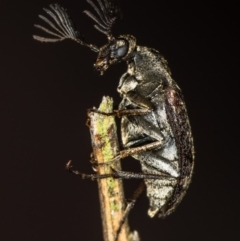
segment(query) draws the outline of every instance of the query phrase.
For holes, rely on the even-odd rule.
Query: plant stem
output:
[[[103,231],[104,241],[114,241],[116,232],[118,228],[125,209],[125,201],[122,183],[122,179],[107,178],[98,180],[99,191],[101,210],[101,214],[103,226]],[[89,113],[90,125],[90,130],[92,141],[94,159],[99,163],[106,163],[114,158],[117,154],[119,150],[118,137],[117,138],[116,125],[113,116],[108,116],[93,112]],[[109,97],[103,97],[103,99],[98,110],[105,113],[111,113],[113,110],[113,100]],[[130,234],[127,219],[121,230],[118,240],[125,241],[130,241]],[[111,169],[109,164],[104,166],[100,166],[96,169],[98,174],[104,174],[111,173]],[[120,163],[116,161],[116,164],[111,165],[111,167],[117,170],[121,169]]]

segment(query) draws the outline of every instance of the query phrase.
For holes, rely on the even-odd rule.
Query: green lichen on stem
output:
[[[98,179],[99,192],[101,209],[101,213],[103,224],[104,241],[114,241],[115,235],[124,211],[125,207],[125,201],[122,184],[122,180],[110,178],[104,179]],[[115,121],[113,116],[108,116],[93,112],[89,114],[90,122],[90,129],[92,141],[93,151],[94,157],[97,163],[106,163],[114,158],[117,154],[119,150],[117,133]],[[103,97],[103,99],[98,110],[104,113],[111,113],[113,110],[113,100],[109,97]],[[129,230],[127,222],[123,226],[118,240],[125,241],[129,241]],[[110,166],[104,165],[105,166],[99,166],[97,169],[98,174],[106,174],[111,172]],[[117,170],[121,169],[119,162],[115,162],[111,167]]]

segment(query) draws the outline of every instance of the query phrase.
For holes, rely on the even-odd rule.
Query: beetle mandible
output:
[[[121,117],[121,135],[123,150],[116,159],[120,159],[130,155],[141,162],[142,173],[119,172],[115,170],[109,175],[113,177],[127,179],[134,178],[143,179],[145,183],[150,205],[148,212],[149,216],[155,216],[164,217],[172,213],[183,198],[190,183],[193,171],[194,161],[194,148],[192,135],[186,108],[182,93],[176,82],[172,78],[166,60],[154,49],[137,45],[135,37],[131,35],[122,35],[116,38],[112,35],[111,30],[113,25],[120,16],[120,9],[116,1],[110,0],[96,0],[97,5],[91,0],[87,0],[97,14],[96,16],[88,11],[83,11],[96,22],[95,28],[107,36],[108,43],[100,48],[92,44],[87,43],[82,34],[75,30],[74,26],[65,9],[57,4],[50,5],[50,9],[44,9],[47,14],[53,19],[53,22],[41,15],[39,17],[52,27],[55,32],[39,25],[34,26],[57,38],[50,38],[40,37],[35,35],[34,39],[44,42],[57,42],[66,39],[71,39],[85,46],[98,53],[94,68],[102,75],[112,65],[124,61],[127,63],[127,72],[122,75],[117,90],[120,94],[122,98],[117,115]],[[84,176],[93,178],[94,174]]]

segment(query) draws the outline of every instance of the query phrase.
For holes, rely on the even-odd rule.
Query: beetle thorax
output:
[[[125,39],[128,43],[128,50],[127,54],[123,57],[123,60],[127,61],[130,57],[131,58],[136,48],[136,38],[134,36],[130,35],[121,35],[119,38]]]

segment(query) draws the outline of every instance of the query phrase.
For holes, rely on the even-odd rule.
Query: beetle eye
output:
[[[123,46],[115,47],[117,46],[112,46],[111,49],[111,58],[118,59],[123,57],[127,54],[128,50],[128,46],[126,45],[121,45]]]
[[[126,45],[125,45],[121,47],[120,47],[116,50],[116,54],[118,57],[122,57],[126,55],[127,54],[127,50],[128,50]]]

